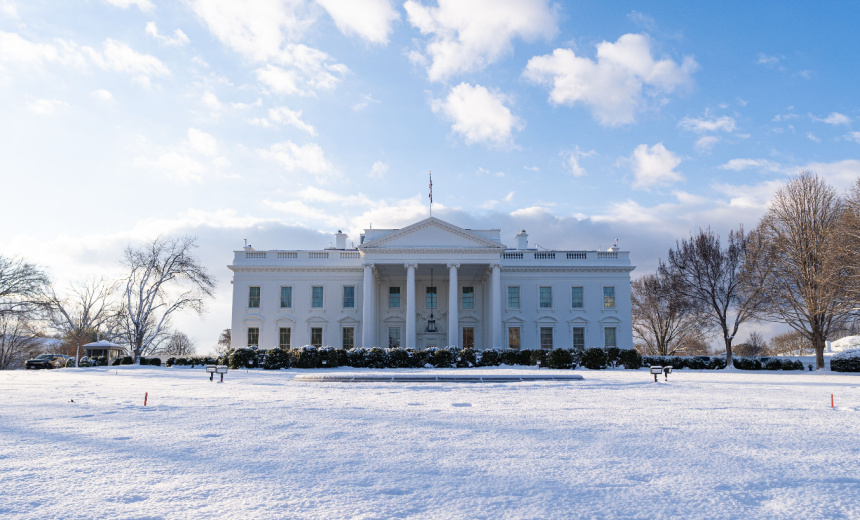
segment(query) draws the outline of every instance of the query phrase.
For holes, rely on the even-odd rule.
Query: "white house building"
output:
[[[357,247],[346,248],[346,234],[336,233],[336,247],[320,250],[255,250],[250,247],[234,252],[233,275],[232,347],[257,345],[261,348],[313,346],[422,348],[448,346],[463,348],[549,348],[632,347],[632,334],[629,253],[614,246],[607,251],[562,251],[529,249],[525,230],[516,235],[517,247],[511,250],[501,242],[499,229],[471,231],[431,217],[400,229],[366,229]]]

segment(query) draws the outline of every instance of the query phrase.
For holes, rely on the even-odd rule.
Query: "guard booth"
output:
[[[84,351],[84,355],[90,358],[104,356],[107,360],[109,366],[115,360],[126,355],[126,351],[124,347],[106,340],[101,340],[99,341],[83,345]]]

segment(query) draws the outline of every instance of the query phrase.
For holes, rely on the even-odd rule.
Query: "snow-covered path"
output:
[[[305,383],[290,381],[299,371],[230,371],[223,384],[210,383],[202,369],[126,367],[0,372],[0,518],[139,518],[323,518],[860,518],[860,375],[678,371],[657,385],[646,371],[576,371],[585,381],[483,384]],[[476,369],[480,373],[524,373],[532,370]],[[836,408],[830,409],[830,393],[835,394]]]

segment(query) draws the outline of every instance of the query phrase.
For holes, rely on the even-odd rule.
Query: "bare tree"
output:
[[[640,351],[647,354],[664,356],[677,354],[688,345],[701,339],[703,326],[691,304],[675,286],[677,279],[658,273],[645,276],[631,283],[631,298],[634,336],[641,340]]]
[[[741,356],[752,357],[760,357],[768,354],[769,346],[761,334],[757,332],[752,332],[745,342],[736,346],[735,349],[736,353]]]
[[[845,197],[845,203],[841,225],[840,233],[843,237],[846,256],[846,262],[848,285],[847,284],[848,296],[854,305],[852,310],[855,320],[860,314],[860,179],[858,179]]]
[[[769,343],[771,353],[774,355],[793,356],[801,356],[814,353],[809,340],[802,333],[795,331],[790,331],[773,337]]]
[[[103,278],[75,282],[71,283],[66,297],[59,297],[53,289],[49,288],[46,299],[49,312],[51,326],[63,336],[66,341],[72,343],[77,367],[80,357],[80,347],[91,339],[93,333],[106,325],[107,321],[115,314],[111,304],[111,299],[116,290],[116,285],[108,282]]]
[[[25,314],[31,314],[39,310],[43,302],[41,297],[50,283],[48,278],[44,271],[34,264],[25,261],[19,258],[6,258],[0,254],[0,315]]]
[[[42,340],[30,322],[26,317],[20,314],[6,313],[8,314],[0,314],[0,370],[4,370],[18,367],[27,359],[42,349]]]
[[[220,335],[215,349],[216,353],[220,356],[225,354],[232,348],[231,343],[231,329],[224,329]]]
[[[817,369],[824,369],[825,341],[855,307],[852,297],[850,267],[851,255],[841,234],[845,205],[834,189],[812,172],[802,172],[776,193],[757,231],[761,236],[762,257],[766,259],[767,290],[772,299],[767,311],[769,319],[784,322],[807,338],[815,350]]]
[[[677,243],[675,248],[669,251],[667,262],[660,261],[658,272],[667,277],[677,279],[676,289],[682,297],[694,307],[700,319],[710,327],[719,331],[722,335],[726,350],[726,367],[732,367],[732,342],[741,324],[757,318],[761,311],[765,297],[760,284],[755,283],[751,275],[747,275],[745,258],[747,253],[748,239],[741,226],[737,231],[730,231],[725,249],[722,247],[720,237],[712,232],[710,228]]]
[[[153,352],[158,347],[158,341],[165,339],[170,317],[177,312],[189,309],[199,313],[203,313],[206,299],[212,297],[215,284],[215,279],[192,253],[192,249],[196,247],[196,237],[166,238],[160,237],[149,243],[136,249],[129,246],[125,252],[123,263],[129,270],[123,293],[123,308],[120,314],[121,334],[133,353],[136,362],[141,355]]]
[[[179,331],[176,331],[172,333],[167,341],[163,343],[163,346],[153,353],[157,354],[176,356],[188,356],[193,355],[196,351],[196,344],[185,334]]]

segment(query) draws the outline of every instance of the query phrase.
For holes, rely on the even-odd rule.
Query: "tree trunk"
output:
[[[826,343],[823,335],[816,331],[813,335],[812,341],[812,345],[815,351],[816,355],[816,370],[825,370],[824,351],[826,347]]]
[[[726,354],[726,369],[730,369],[734,368],[733,363],[732,340],[732,338],[725,338]]]

